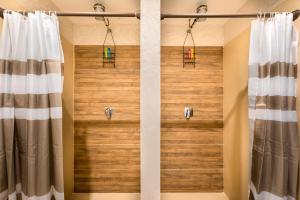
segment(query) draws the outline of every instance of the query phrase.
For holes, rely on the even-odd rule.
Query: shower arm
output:
[[[273,16],[274,12],[261,12],[259,13],[239,13],[235,14],[229,13],[210,13],[200,14],[196,13],[190,14],[168,14],[162,13],[161,15],[161,19],[174,18],[255,18],[263,14],[264,17],[269,17]],[[134,17],[139,19],[140,17],[140,13],[136,12],[130,13],[125,13],[103,12],[99,13],[95,12],[56,12],[55,10],[56,15],[59,16],[80,17]],[[293,19],[295,20],[299,17],[300,13],[300,10],[296,10],[292,11],[293,15],[294,15]],[[1,8],[0,9],[0,17],[3,18],[3,13],[5,9]],[[34,11],[20,11],[20,13],[27,13],[32,12]]]

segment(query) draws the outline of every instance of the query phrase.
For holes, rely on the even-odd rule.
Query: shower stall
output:
[[[104,45],[75,45],[74,50],[75,59],[74,82],[74,193],[85,194],[96,193],[100,199],[102,194],[113,193],[129,193],[132,198],[142,190],[143,185],[150,181],[148,175],[159,178],[156,183],[160,193],[167,195],[167,199],[172,198],[172,194],[196,194],[194,198],[209,197],[222,199],[223,185],[223,60],[223,48],[219,46],[197,46],[190,31],[186,38],[185,31],[178,41],[178,45],[165,45],[160,48],[159,68],[152,66],[152,70],[158,70],[158,79],[149,71],[142,72],[143,58],[142,48],[154,50],[149,45],[154,39],[139,42],[135,45],[118,45],[116,38],[115,55],[115,62],[113,66],[103,62],[107,55],[103,46],[114,45],[114,40],[109,41]],[[142,122],[149,111],[158,110],[159,118],[154,123],[152,118],[148,118],[149,122]],[[155,138],[155,125],[160,129],[157,144],[144,144]],[[152,164],[147,162],[147,156],[157,155],[157,146],[159,155]],[[119,34],[112,23],[111,28],[114,38]],[[143,59],[156,64],[155,57],[151,59],[151,55]],[[151,108],[151,103],[158,99],[159,106]],[[149,165],[149,169],[143,169],[142,159]],[[160,82],[159,90],[155,91],[156,80]],[[160,168],[157,175],[156,162],[159,157],[158,163]],[[143,89],[149,90],[152,94],[143,94]],[[148,99],[155,98],[149,103],[140,102]],[[107,108],[111,109],[109,119],[107,115]],[[143,152],[142,145],[150,149]],[[142,179],[143,173],[147,173],[146,178]],[[147,47],[143,47],[142,42],[147,43]],[[146,131],[142,137],[142,129]],[[150,73],[154,77],[147,77]],[[146,123],[146,128],[141,123]],[[144,34],[141,26],[141,34]],[[156,193],[151,191],[144,193]]]
[[[47,0],[52,3],[41,4],[52,10],[64,10],[51,13],[59,18],[62,46],[64,54],[64,81],[62,97],[64,195],[66,200],[94,200],[98,199],[111,200],[196,200],[200,199],[213,200],[247,200],[249,193],[249,178],[251,154],[249,156],[248,88],[248,62],[251,18],[273,18],[276,12],[293,11],[294,20],[298,18],[300,5],[298,0],[280,1],[273,2],[230,0],[230,6],[223,2],[189,0],[186,4],[180,0],[163,0],[159,1],[139,0],[113,1]],[[43,7],[13,5],[4,0],[0,7],[15,10],[25,7],[28,13],[33,9],[43,9]],[[0,186],[0,200],[6,200],[4,196]],[[294,22],[295,26],[300,27],[299,20]],[[0,13],[13,12],[0,9]],[[0,81],[2,71],[0,58]],[[26,19],[26,11],[21,13]],[[0,107],[4,99],[0,97]],[[260,14],[261,10],[268,11]]]

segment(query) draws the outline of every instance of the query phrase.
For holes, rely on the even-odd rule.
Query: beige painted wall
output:
[[[249,30],[247,30],[239,36],[224,46],[223,54],[224,94],[224,163],[224,190],[230,200],[246,200],[248,191],[248,147],[249,140],[248,137],[248,132],[247,97],[247,90],[248,68],[247,64],[248,60],[249,38]]]
[[[74,32],[73,37],[74,45],[102,45],[105,36],[106,30],[102,22],[95,24],[74,24],[73,28]],[[207,24],[199,23],[195,25],[192,31],[193,33],[196,46],[223,46],[223,26],[219,24]],[[120,24],[112,23],[111,26],[114,35],[115,41],[117,45],[140,45],[140,29],[139,24],[132,23],[130,24]],[[161,29],[161,46],[181,46],[184,40],[187,28],[187,23],[186,25],[170,23],[166,25],[167,21],[162,22]]]
[[[230,200],[246,200],[248,192],[248,162],[249,134],[248,130],[247,93],[248,65],[248,54],[250,35],[250,21],[248,22],[246,30],[242,31],[240,34],[236,35],[235,31],[241,31],[240,27],[243,27],[244,22],[242,20],[240,24],[231,22],[225,25],[225,38],[227,36],[227,42],[224,47],[223,66],[224,64],[224,121],[225,123],[224,132],[224,191]],[[291,11],[300,8],[300,0],[286,0],[275,8],[274,11]],[[244,9],[252,12],[260,10],[262,8],[254,6],[260,4],[246,4],[250,7]],[[300,20],[298,19],[295,23],[296,28],[300,31]],[[298,85],[298,95],[300,91],[300,87]],[[300,50],[298,53],[298,58],[300,58]],[[299,103],[297,103],[297,108],[299,111]]]
[[[212,24],[202,23],[200,22],[196,24],[192,30],[192,32],[196,46],[223,46],[223,26],[220,24]],[[167,24],[168,22],[166,18],[166,22],[162,22],[161,29],[162,29],[161,34],[161,45],[164,46],[179,46],[183,45],[183,44],[187,29],[187,24],[185,25],[180,24],[180,25],[171,23]],[[186,18],[186,22],[188,23],[188,21]]]
[[[70,200],[73,191],[73,187],[74,181],[73,182],[74,157],[74,125],[73,121],[74,105],[74,95],[73,97],[74,91],[74,46],[64,38],[62,38],[62,43],[64,54],[64,85],[62,99],[63,97],[63,132],[64,162],[64,174],[65,190],[65,194],[66,200]]]

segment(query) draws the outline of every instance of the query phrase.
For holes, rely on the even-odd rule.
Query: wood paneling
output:
[[[75,120],[106,120],[106,116],[104,114],[104,107],[109,105],[114,107],[112,120],[131,121],[139,121],[139,75],[140,71],[139,56],[139,47],[135,46],[117,46],[116,68],[102,68],[102,50],[101,46],[75,46],[75,60],[76,64],[75,71]]]
[[[102,68],[101,46],[75,46],[75,53],[76,57],[75,80],[75,139],[74,138],[75,147],[74,192],[92,192],[107,193],[122,192],[127,193],[140,191],[140,160],[139,107],[139,47],[135,46],[117,46],[116,68]],[[113,106],[113,112],[112,120],[109,122],[104,114],[104,106]]]
[[[161,139],[161,188],[162,192],[218,192],[223,190],[223,88],[222,47],[196,47],[196,67],[190,66],[182,67],[182,47],[162,47],[161,70],[161,114],[162,118]],[[194,116],[189,120],[185,119],[183,113],[184,107],[188,105],[194,108]]]
[[[76,59],[75,80],[75,163],[75,192],[140,192],[140,161],[139,100],[139,48],[135,46],[117,46],[116,68],[102,68],[101,51],[100,46],[75,46]],[[182,68],[182,47],[162,47],[161,70],[161,116],[162,120],[161,131],[161,192],[218,192],[223,190],[223,94],[222,47],[196,47],[196,68],[190,67]],[[194,117],[187,121],[183,115],[183,107],[190,104],[194,109]],[[113,116],[111,121],[106,120],[104,113],[104,107],[109,105],[114,108]]]
[[[163,192],[177,192],[175,193],[184,192],[189,192],[193,193],[200,192],[223,192],[223,171],[219,169],[189,169],[183,170],[173,169],[175,170],[169,169],[165,169],[167,170],[162,170],[161,175],[161,185]]]

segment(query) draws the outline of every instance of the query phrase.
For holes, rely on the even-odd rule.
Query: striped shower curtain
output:
[[[61,70],[62,70],[63,57],[59,33],[58,22],[56,15],[52,13],[44,13],[40,12],[30,13],[26,16],[16,12],[4,11],[3,27],[0,44],[0,200],[48,200],[53,199],[60,200],[64,199],[63,190],[63,169],[62,140],[62,110],[61,97],[63,82]]]
[[[250,170],[251,181],[250,186],[250,199],[261,200],[295,200],[296,196],[299,158],[298,131],[296,109],[296,94],[298,34],[293,25],[293,15],[289,13],[280,13],[269,19],[257,19],[252,22],[249,61],[249,80],[248,84],[249,106],[250,144]]]

